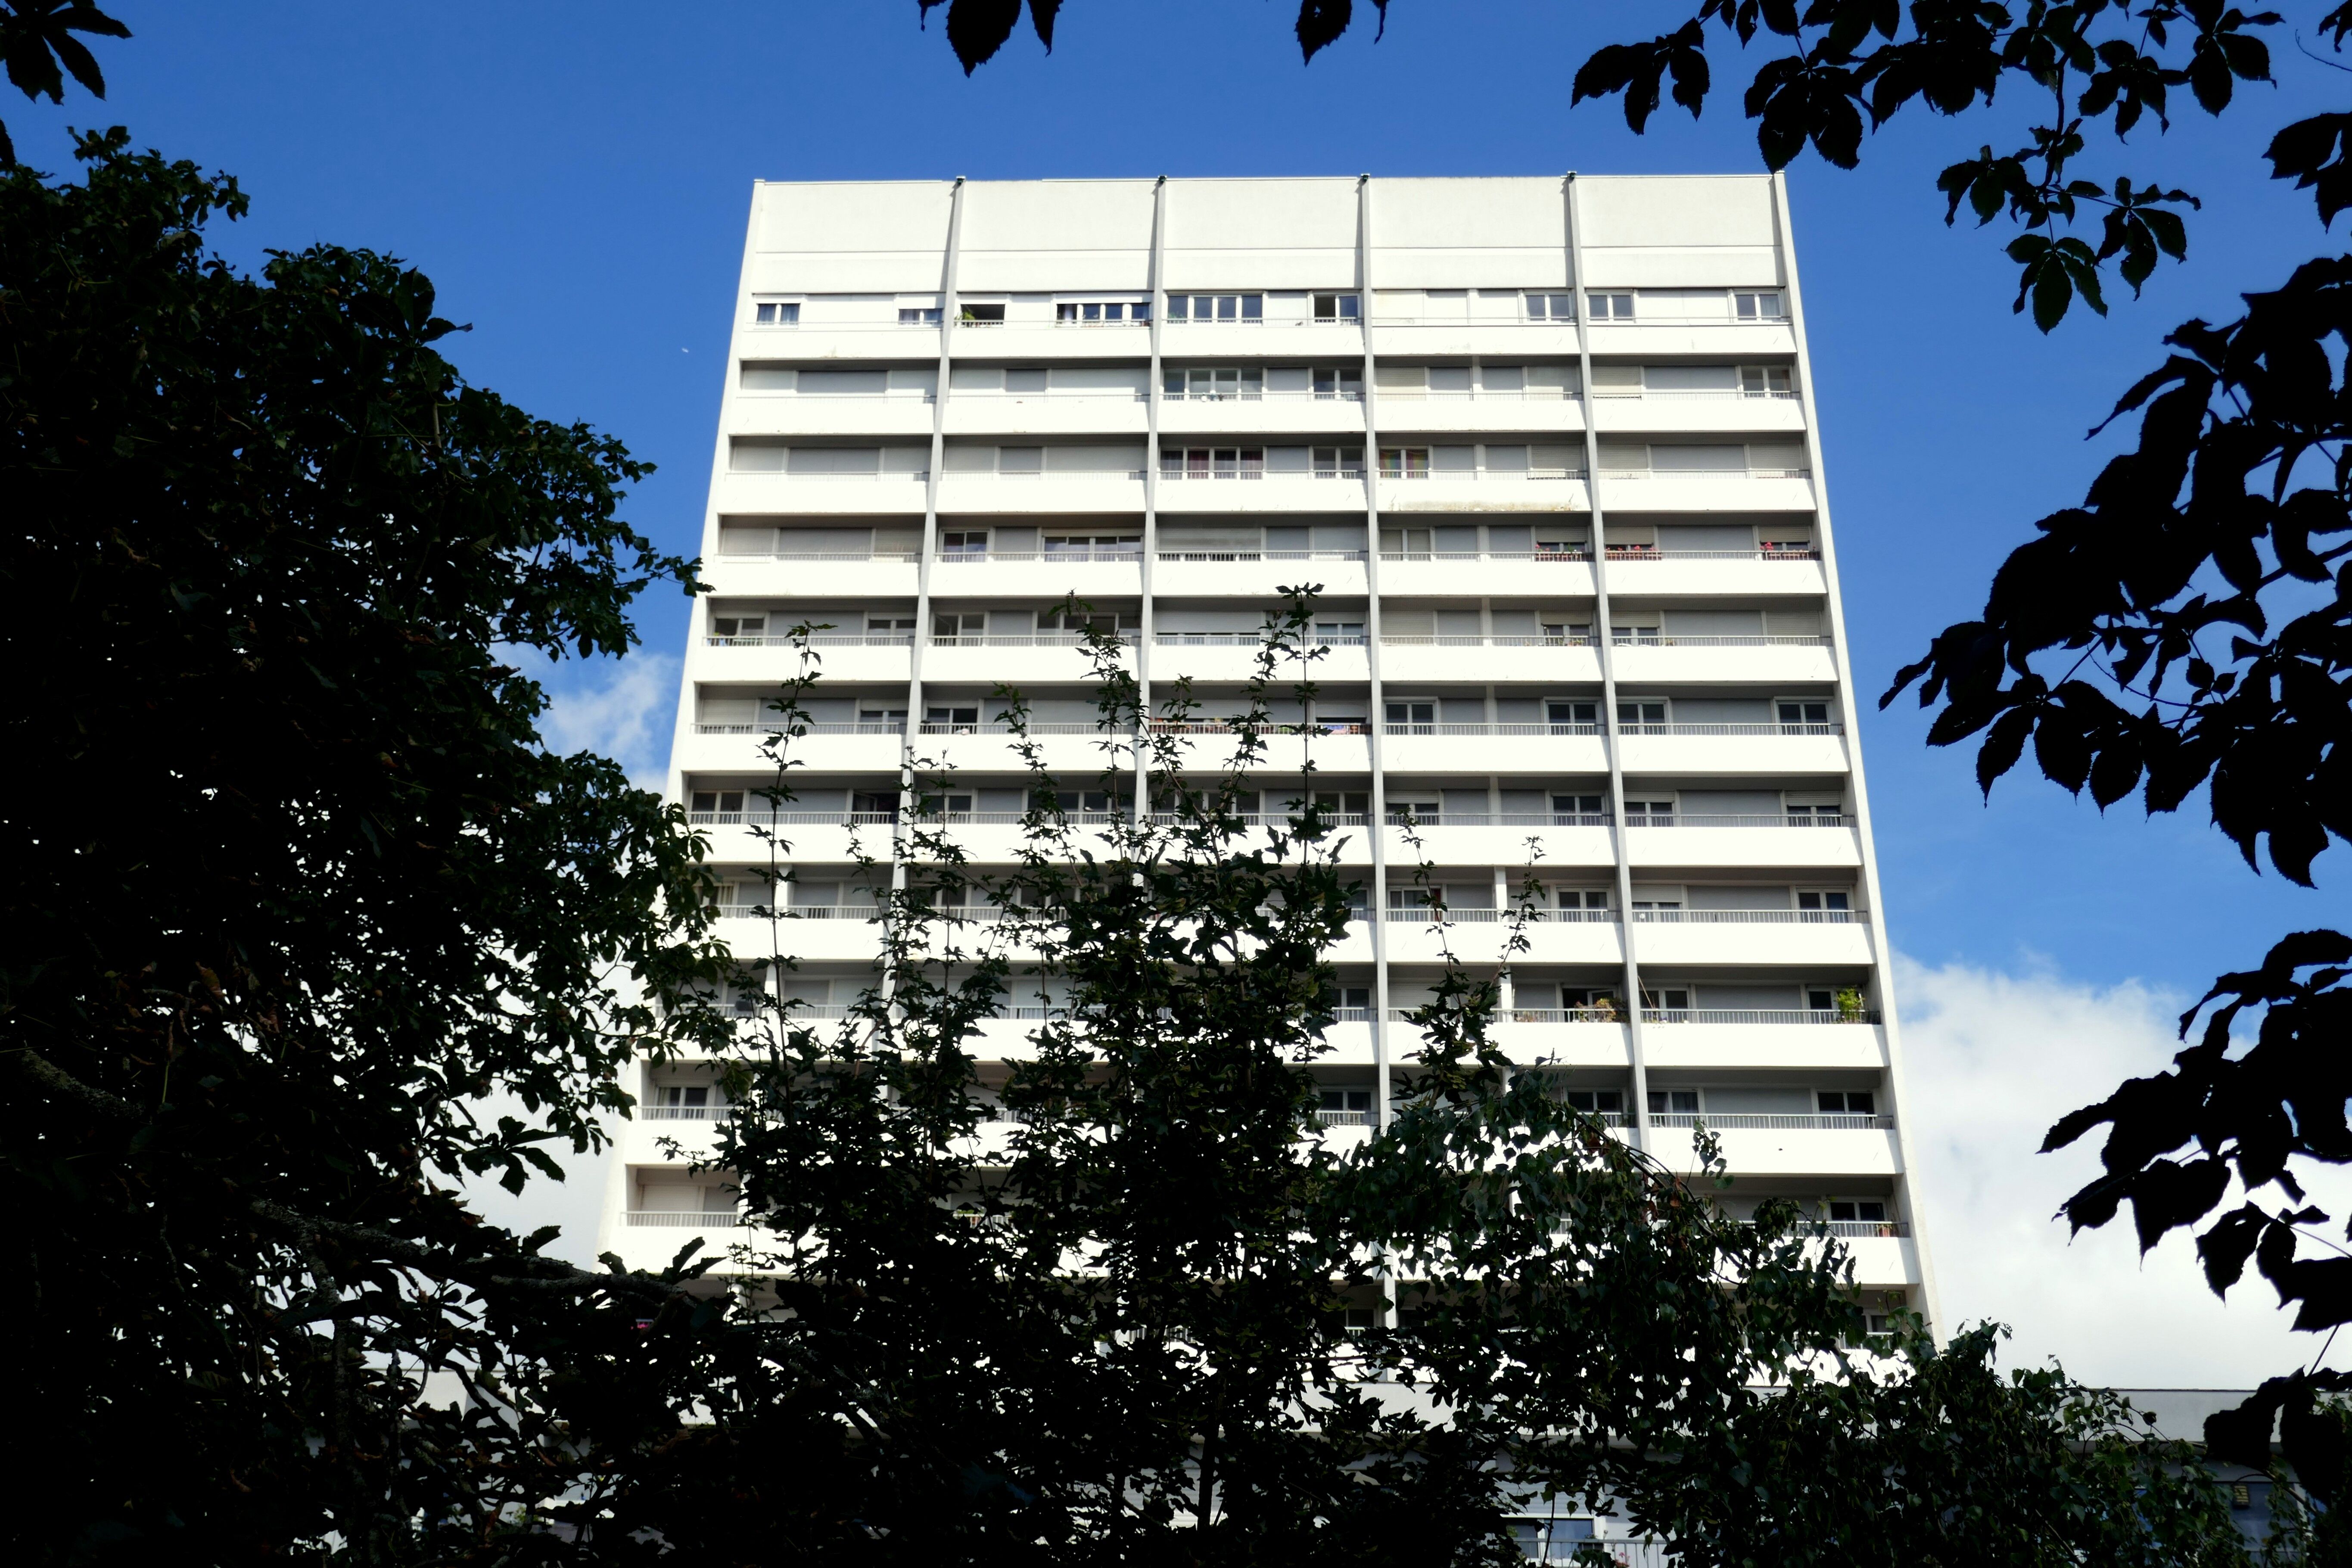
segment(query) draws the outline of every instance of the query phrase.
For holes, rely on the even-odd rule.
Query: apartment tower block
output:
[[[1315,583],[1316,700],[1276,714],[1307,737],[1270,757],[1262,809],[1280,814],[1300,788],[1296,748],[1312,748],[1315,791],[1342,820],[1367,913],[1335,951],[1339,1019],[1316,1068],[1330,1137],[1384,1119],[1391,1075],[1419,1045],[1404,1017],[1441,973],[1438,921],[1462,960],[1496,973],[1510,909],[1539,888],[1496,1033],[1513,1058],[1678,1170],[1692,1167],[1695,1122],[1721,1134],[1735,1210],[1777,1194],[1809,1204],[1851,1247],[1873,1310],[1928,1305],[1906,1188],[1898,1044],[1788,205],[1777,176],[761,184],[753,191],[701,551],[711,593],[694,606],[668,784],[731,877],[730,910],[787,902],[797,970],[771,980],[822,1017],[875,983],[877,871],[852,847],[888,858],[909,756],[951,767],[929,805],[981,868],[1012,865],[1029,784],[993,693],[1018,687],[1054,773],[1086,811],[1139,809],[1133,779],[1109,788],[1078,620],[1116,632],[1148,692],[1188,676],[1210,716],[1243,690],[1282,586]],[[725,1182],[663,1152],[718,1116],[717,1088],[690,1063],[647,1070],[606,1199],[604,1247],[652,1267],[698,1229],[723,1248],[736,1216]],[[793,879],[769,890],[764,705],[799,666],[787,627],[829,625],[785,823]],[[983,1079],[1020,1055],[1030,1025],[1013,1016],[988,1026]],[[766,952],[765,918],[722,921],[740,954]]]

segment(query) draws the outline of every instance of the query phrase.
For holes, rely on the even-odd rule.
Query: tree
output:
[[[2202,789],[2213,820],[2248,859],[2309,886],[2316,856],[2352,831],[2352,459],[2347,456],[2352,257],[2318,257],[2224,325],[2188,321],[2164,341],[2178,352],[2126,393],[2102,424],[2138,416],[2138,447],[2107,465],[2081,505],[2051,513],[1997,573],[1982,616],[1943,631],[1881,700],[1916,685],[1937,746],[1981,735],[1977,774],[1987,791],[2032,748],[2044,776],[2105,807],[2137,793],[2147,811],[2174,811]],[[2185,258],[2191,193],[2075,172],[2095,143],[2151,123],[2168,132],[2177,88],[2214,116],[2233,104],[2237,82],[2270,79],[2266,31],[2285,19],[2208,0],[2035,0],[2022,7],[1948,0],[1706,0],[1674,31],[1597,50],[1574,75],[1573,101],[1621,95],[1628,126],[1641,132],[1665,96],[1696,117],[1713,87],[1712,45],[1786,48],[1757,68],[1742,98],[1768,167],[1785,168],[1809,146],[1833,166],[1854,167],[1870,132],[1916,103],[1949,118],[1989,110],[2004,84],[2034,105],[2021,145],[1952,162],[1936,176],[1951,220],[2011,221],[2020,284],[2013,308],[2050,332],[2077,300],[2104,314],[2109,268],[2136,292],[2162,258]],[[2103,1175],[2063,1205],[2074,1227],[2105,1225],[2129,1203],[2143,1250],[2221,1209],[2235,1177],[2245,1199],[2208,1224],[2197,1242],[2210,1287],[2225,1294],[2252,1262],[2313,1332],[2352,1322],[2352,1266],[2294,1174],[2297,1162],[2352,1163],[2344,1055],[2352,936],[2315,930],[2280,940],[2256,969],[2222,975],[2180,1026],[2206,1027],[2168,1073],[2132,1081],[2052,1128],[2046,1150],[2107,1125]],[[2305,1370],[2273,1380],[2206,1434],[2215,1454],[2266,1466],[2274,1424],[2300,1478],[2331,1504],[2350,1496],[2344,1415],[2329,1400],[2352,1389],[2352,1373],[2318,1370],[2326,1344]],[[2284,126],[2265,153],[2273,175],[2312,191],[2323,226],[2352,204],[2352,112],[2328,112]],[[953,0],[948,31],[969,71],[1009,36],[1016,5]],[[1303,0],[1297,33],[1308,60],[1350,25],[1350,5]],[[2352,27],[2352,5],[2336,5],[2315,24],[2340,52]],[[2285,1202],[2273,1210],[2254,1199],[2273,1185]],[[1031,7],[1045,32],[1059,7]]]
[[[1018,868],[985,876],[927,807],[895,845],[899,874],[878,907],[875,983],[836,1023],[771,990],[721,1069],[733,1110],[707,1164],[736,1183],[754,1234],[734,1257],[736,1358],[693,1445],[658,1483],[611,1499],[597,1527],[718,1556],[752,1552],[743,1515],[717,1500],[787,1463],[821,1480],[790,1509],[793,1553],[872,1562],[1506,1563],[1526,1560],[1508,1521],[1545,1498],[1619,1514],[1695,1564],[1776,1562],[2244,1563],[2219,1489],[2116,1400],[2044,1373],[1997,1375],[1990,1329],[1952,1344],[1866,1342],[1847,1260],[1785,1202],[1744,1225],[1717,1208],[1705,1170],[1668,1172],[1492,1046],[1495,983],[1457,963],[1418,1016],[1426,1042],[1391,1125],[1346,1148],[1317,1124],[1313,1065],[1334,1019],[1327,958],[1355,907],[1303,738],[1273,723],[1271,694],[1286,668],[1311,698],[1313,599],[1302,591],[1268,626],[1255,683],[1234,714],[1208,714],[1183,684],[1148,715],[1111,633],[1091,633],[1107,752],[1146,736],[1152,810],[1119,805],[1120,768],[1092,781],[1054,777],[1014,691],[1000,695],[1032,770]],[[774,701],[770,804],[785,810],[818,657],[801,627],[803,672]],[[1288,745],[1302,763],[1287,811],[1244,810]],[[790,970],[780,892],[767,966]],[[770,828],[775,881],[792,879],[782,819]],[[935,803],[950,781],[933,773],[908,793]],[[1532,889],[1506,939],[1523,949]]]
[[[623,1061],[709,1034],[694,995],[724,959],[706,937],[700,848],[679,815],[600,757],[546,752],[534,727],[548,700],[517,658],[621,652],[634,642],[626,609],[649,586],[693,586],[692,563],[659,554],[618,516],[623,487],[647,471],[609,437],[533,417],[464,381],[432,345],[451,332],[425,277],[382,256],[326,247],[275,255],[257,279],[205,251],[206,226],[247,209],[234,181],[129,150],[122,132],[82,138],[83,184],[0,172],[0,493],[8,497],[0,646],[21,677],[0,728],[12,764],[0,786],[7,951],[0,962],[0,1153],[16,1196],[2,1315],[19,1354],[11,1379],[6,1464],[28,1487],[0,1529],[22,1562],[229,1561],[339,1553],[360,1563],[449,1559],[487,1548],[594,1450],[674,1433],[673,1373],[695,1359],[688,1281],[579,1272],[467,1211],[456,1180],[561,1175],[544,1144],[593,1147]]]
[[[10,79],[29,100],[46,96],[53,102],[63,102],[64,79],[68,75],[100,100],[105,97],[104,77],[96,60],[74,33],[128,38],[130,28],[87,0],[0,0],[0,62]],[[15,149],[4,125],[0,125],[0,169],[15,163]]]

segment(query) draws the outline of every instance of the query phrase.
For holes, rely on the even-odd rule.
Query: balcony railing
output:
[[[709,636],[707,644],[713,647],[780,647],[806,645],[812,647],[910,647],[914,641],[911,631],[813,634],[802,638],[787,635],[742,637]]]
[[[1606,546],[1607,558],[1611,563],[1676,560],[1820,561],[1819,548],[1808,545],[1787,545],[1748,550],[1721,550],[1661,549],[1653,545],[1633,544]]]
[[[1000,561],[1139,563],[1142,553],[1139,542],[1132,544],[1085,547],[1062,547],[1032,551],[1013,551],[996,549],[941,549],[934,558],[943,563]]]
[[[1904,1220],[1825,1220],[1800,1218],[1795,1230],[1801,1236],[1822,1236],[1844,1238],[1909,1238],[1912,1234],[1911,1221]],[[1754,1220],[1743,1220],[1738,1223],[1753,1226]]]
[[[1368,1127],[1373,1125],[1374,1118],[1372,1111],[1361,1110],[1318,1110],[1312,1113],[1313,1121],[1323,1128],[1344,1127]]]
[[[723,1119],[735,1109],[730,1103],[700,1106],[658,1105],[639,1108],[638,1118],[645,1121],[715,1121]]]
[[[1804,1025],[1811,1026],[1876,1025],[1884,1021],[1878,1009],[1850,1010],[1660,1008],[1644,1006],[1642,1015],[1644,1024]]]
[[[698,723],[694,727],[697,734],[773,734],[777,733],[822,734],[904,735],[904,721],[796,721],[787,726],[767,723]]]
[[[1527,551],[1474,551],[1401,550],[1381,549],[1381,559],[1384,562],[1455,562],[1495,561],[1555,563],[1589,563],[1592,557],[1588,545],[1578,544]]]
[[[1159,550],[1156,558],[1162,562],[1211,563],[1274,561],[1309,561],[1361,562],[1367,554],[1363,550],[1320,550],[1297,551],[1238,548],[1234,549]]]
[[[1893,1116],[1800,1113],[1718,1113],[1653,1112],[1649,1119],[1653,1125],[1671,1129],[1691,1129],[1701,1125],[1716,1130],[1887,1131],[1895,1127]]]
[[[995,469],[949,469],[947,477],[953,479],[991,479],[1017,481],[1096,479],[1139,481],[1146,477],[1144,468],[1129,468],[1012,470]]]
[[[1602,479],[1615,480],[1678,479],[1811,479],[1811,469],[1804,468],[1769,468],[1752,467],[1740,469],[1707,469],[1601,468]]]
[[[1259,464],[1220,463],[1205,468],[1179,464],[1162,464],[1159,471],[1161,480],[1238,480],[1255,481],[1269,479],[1360,479],[1365,472],[1361,466],[1332,465],[1286,470],[1269,469]]]
[[[1843,722],[1815,723],[1621,723],[1613,727],[1620,735],[1646,736],[1701,735],[1706,736],[1834,736],[1843,734]]]
[[[1171,390],[1163,388],[1160,395],[1164,402],[1252,403],[1265,401],[1360,403],[1364,398],[1361,390],[1320,391],[1312,389],[1248,390]]]
[[[1636,910],[1632,912],[1634,923],[1762,923],[1854,924],[1866,923],[1866,914],[1859,910]]]
[[[910,564],[919,562],[919,550],[900,551],[878,550],[825,552],[800,550],[780,545],[764,551],[721,550],[721,559],[759,559]]]
[[[746,1228],[750,1222],[744,1215],[730,1212],[670,1211],[629,1210],[624,1214],[626,1226],[698,1230],[719,1230]]]

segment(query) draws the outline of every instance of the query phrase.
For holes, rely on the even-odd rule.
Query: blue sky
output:
[[[476,326],[450,349],[469,376],[545,416],[592,421],[661,468],[634,498],[633,519],[667,549],[696,549],[751,180],[1316,174],[1434,174],[1739,171],[1759,166],[1734,56],[1718,62],[1728,90],[1696,124],[1675,110],[1633,138],[1612,104],[1568,107],[1570,76],[1591,47],[1677,21],[1680,8],[1394,0],[1384,42],[1364,28],[1302,68],[1281,0],[1072,0],[1050,59],[1024,31],[970,81],[911,4],[427,4],[386,7],[108,0],[137,37],[96,46],[111,88],[103,105],[73,91],[63,107],[0,104],[26,161],[67,169],[66,127],[127,123],[139,142],[236,173],[254,197],[253,217],[218,240],[239,259],[324,239],[401,255],[436,279],[444,314]],[[2074,500],[2112,444],[2082,439],[2118,391],[2160,360],[2162,333],[2192,314],[2221,318],[2325,245],[2307,199],[2266,178],[2257,153],[2277,125],[2343,95],[2344,78],[2281,40],[2278,77],[2217,124],[2181,98],[2174,137],[2137,136],[2130,169],[2198,192],[2189,257],[2101,321],[2081,312],[2047,340],[2012,314],[2004,230],[1946,229],[1934,170],[2013,134],[2027,105],[1960,123],[1909,116],[1873,142],[1859,174],[1801,162],[1791,185],[1856,677],[1871,699],[1937,628],[1976,611],[1992,568],[2038,517]],[[1864,727],[1887,910],[1897,945],[1932,973],[2003,975],[2093,998],[2143,981],[2137,1067],[2160,1063],[2163,1005],[2222,969],[2252,963],[2277,931],[2345,920],[2340,889],[2312,893],[2249,872],[2198,812],[2147,823],[2133,807],[2105,816],[2038,780],[2014,779],[1980,805],[1968,752],[1929,752],[1909,701]],[[556,678],[579,701],[572,731],[651,761],[668,730],[669,676],[617,684],[605,669]],[[651,650],[676,651],[686,604],[665,597],[641,617]]]

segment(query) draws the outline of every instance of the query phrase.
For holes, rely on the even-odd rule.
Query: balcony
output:
[[[1660,1128],[1687,1130],[1702,1126],[1714,1130],[1758,1130],[1848,1131],[1888,1131],[1895,1126],[1892,1116],[1797,1113],[1722,1113],[1653,1112],[1648,1119],[1651,1125]],[[1855,1234],[1876,1234],[1875,1228]]]
[[[1702,513],[1711,511],[1813,511],[1817,504],[1809,468],[1752,468],[1722,472],[1604,469],[1600,473],[1607,507],[1612,516],[1646,512]]]

